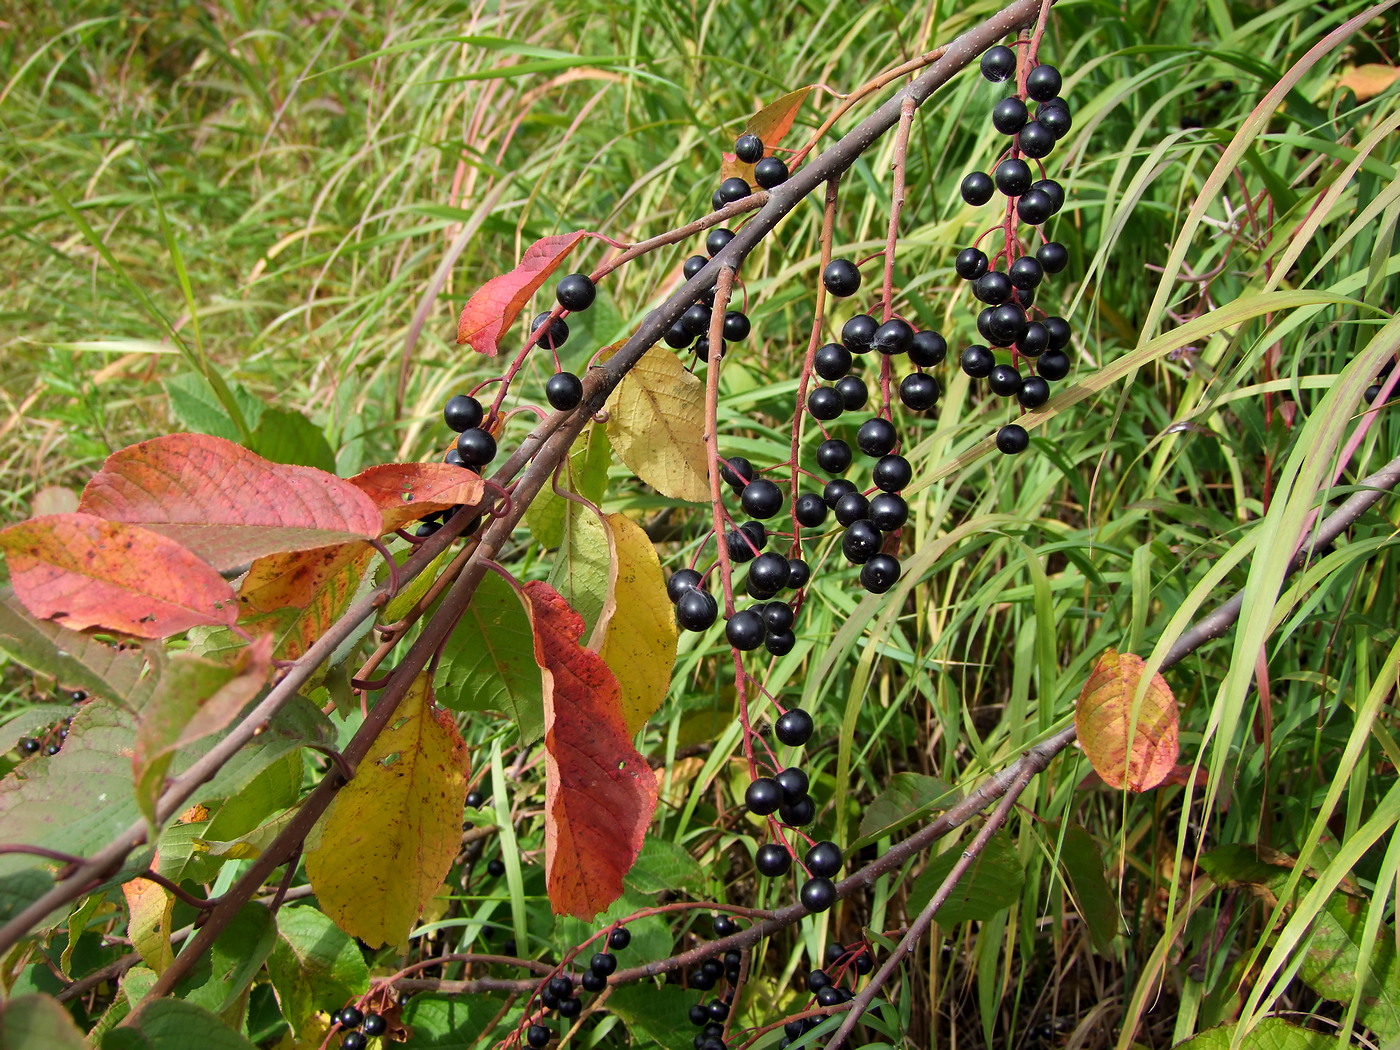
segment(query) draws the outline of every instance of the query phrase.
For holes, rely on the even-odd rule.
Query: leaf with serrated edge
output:
[[[205,435],[173,434],[142,442],[112,454],[84,490],[79,510],[105,518],[146,527],[179,542],[222,571],[236,568],[264,555],[379,537],[382,517],[370,499],[359,488],[331,474],[312,468],[273,463],[230,441]]]
[[[623,892],[622,880],[639,853],[658,798],[655,777],[643,756],[635,750],[621,713],[618,684],[602,658],[578,644],[584,628],[581,619],[548,584],[536,580],[524,585],[534,627],[536,660],[545,673],[546,817],[546,884],[554,912],[588,920],[607,907]]]
[[[110,521],[83,512],[30,519],[0,530],[0,548],[6,551],[14,593],[29,612],[40,619],[60,620],[73,631],[96,627],[144,638],[164,638],[203,624],[232,624],[237,612],[232,590],[216,570],[178,542],[139,526]]]
[[[498,341],[510,327],[529,300],[551,275],[569,252],[586,235],[581,231],[545,237],[537,241],[526,250],[518,266],[510,272],[489,280],[476,291],[464,307],[459,319],[457,337],[457,344],[469,344],[479,352],[493,356],[499,352]]]
[[[1179,752],[1177,706],[1173,694],[1160,674],[1154,674],[1137,699],[1145,672],[1144,660],[1133,654],[1120,654],[1110,648],[1100,657],[1076,704],[1076,727],[1079,740],[1094,769],[1110,787],[1142,792],[1158,785],[1171,772]]]
[[[334,798],[324,818],[320,841],[306,856],[307,873],[323,910],[344,930],[375,948],[402,943],[425,905],[437,894],[460,847],[461,815],[465,804],[467,773],[465,746],[450,713],[433,707],[428,678],[420,674],[401,703],[395,720],[378,736],[350,782]]]
[[[136,878],[123,884],[122,889],[129,911],[128,936],[143,962],[157,973],[162,973],[173,962],[173,951],[170,941],[174,902],[174,896],[164,886],[144,878]]]
[[[623,461],[639,478],[667,497],[694,502],[706,502],[710,498],[704,439],[703,383],[684,369],[675,355],[660,345],[648,351],[620,383],[608,403],[607,435]]]
[[[381,529],[389,532],[423,516],[460,505],[475,505],[480,502],[484,491],[484,481],[478,474],[447,463],[397,463],[371,467],[347,480],[370,498],[382,515]]]
[[[283,907],[276,915],[279,937],[266,966],[284,1016],[299,1035],[314,1012],[335,1010],[364,991],[368,985],[369,974],[361,952],[353,940],[316,907]]]
[[[613,673],[620,688],[621,710],[629,735],[634,735],[661,705],[668,691],[677,647],[677,627],[657,554],[645,530],[623,514],[607,515],[612,554],[608,593],[588,647],[599,653]]]

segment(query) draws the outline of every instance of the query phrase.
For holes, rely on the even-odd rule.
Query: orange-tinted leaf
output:
[[[1358,102],[1364,102],[1383,92],[1400,77],[1400,67],[1375,63],[1371,63],[1347,68],[1338,79],[1338,87],[1352,90]]]
[[[1133,654],[1120,654],[1110,648],[1101,656],[1082,691],[1076,707],[1076,727],[1079,740],[1095,771],[1110,787],[1142,792],[1158,785],[1172,772],[1179,750],[1177,706],[1173,694],[1160,674],[1154,674],[1143,690],[1140,703],[1137,695],[1145,674],[1144,660]]]
[[[337,559],[331,569],[315,577],[315,589],[303,597],[303,585],[309,581],[293,573],[284,580],[288,589],[280,593],[296,596],[296,600],[272,607],[270,611],[242,615],[240,625],[252,634],[273,633],[275,640],[274,656],[290,660],[300,657],[348,608],[356,594],[364,574],[375,553],[367,544],[355,544],[349,557]],[[273,583],[260,593],[260,600],[272,602],[281,584]]]
[[[0,548],[6,551],[15,595],[35,617],[60,621],[74,631],[95,627],[146,638],[164,638],[201,624],[232,624],[237,612],[232,590],[217,571],[179,543],[150,530],[81,513],[34,518],[0,530]]]
[[[544,672],[546,768],[546,875],[548,892],[554,912],[589,920],[620,897],[623,877],[635,861],[658,799],[655,778],[645,759],[635,750],[623,719],[618,683],[600,656],[579,645],[584,623],[551,586],[538,580],[524,585],[533,624],[535,657]]]
[[[241,582],[238,595],[243,617],[291,606],[305,608],[325,586],[349,565],[359,560],[368,559],[374,549],[368,543],[356,542],[306,550],[268,555],[255,560]]]
[[[197,434],[174,434],[139,443],[114,453],[84,489],[80,510],[111,520],[141,525],[176,540],[219,569],[230,569],[271,553],[308,549],[380,536],[380,512],[358,487],[316,468],[275,464],[226,439]]]
[[[473,505],[480,501],[484,490],[483,478],[473,472],[450,464],[440,463],[402,463],[374,466],[347,480],[367,495],[381,512],[383,532],[388,532],[426,515],[462,504]]]
[[[745,132],[757,135],[765,145],[765,155],[771,155],[773,147],[780,143],[790,129],[801,106],[812,89],[810,85],[785,94],[761,109],[746,123]],[[741,177],[754,186],[753,169],[754,165],[741,162],[731,153],[725,152],[721,172],[721,178]]]
[[[451,714],[433,706],[427,676],[420,674],[401,703],[395,720],[382,732],[358,766],[354,778],[336,796],[326,813],[319,842],[306,853],[306,869],[323,911],[344,931],[363,940],[371,947],[402,944],[426,904],[438,893],[459,849],[467,780],[466,749]]]
[[[528,248],[518,266],[509,273],[493,278],[476,291],[464,307],[459,319],[457,344],[470,344],[477,351],[493,356],[498,353],[498,341],[513,323],[530,298],[548,279],[567,254],[586,235],[581,230],[573,233],[546,237],[537,241]]]
[[[128,906],[129,915],[128,936],[143,962],[157,973],[162,973],[174,961],[170,938],[175,897],[164,886],[144,878],[137,878],[122,884],[122,890]],[[156,868],[158,863],[154,858],[151,867]]]

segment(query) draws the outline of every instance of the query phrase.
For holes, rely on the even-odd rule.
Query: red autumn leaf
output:
[[[479,502],[484,491],[484,482],[478,474],[447,463],[397,463],[372,467],[347,480],[368,496],[381,511],[383,532],[389,532],[423,516],[462,504],[473,505]]]
[[[1109,787],[1141,792],[1159,785],[1172,771],[1179,752],[1178,711],[1173,694],[1160,674],[1154,674],[1137,697],[1146,672],[1143,659],[1133,654],[1120,654],[1110,648],[1101,656],[1082,691],[1076,707],[1076,727],[1079,740],[1095,771]]]
[[[213,567],[173,540],[142,527],[106,520],[89,514],[77,513],[33,518],[0,531],[0,548],[5,549],[15,594],[33,616],[60,621],[74,631],[95,627],[145,638],[163,638],[202,624],[233,624],[238,609],[231,588]]]
[[[459,320],[456,343],[470,345],[479,352],[493,356],[498,353],[498,341],[513,323],[530,298],[551,275],[567,254],[586,235],[582,230],[571,233],[541,238],[527,249],[519,265],[509,273],[493,278],[476,291],[464,307]]]
[[[544,673],[546,769],[546,879],[553,910],[589,921],[623,893],[623,877],[635,861],[658,799],[655,778],[645,759],[634,748],[622,715],[619,685],[601,657],[580,645],[584,622],[552,587],[540,580],[523,585],[534,629],[535,658]]]
[[[358,487],[319,469],[273,463],[226,439],[196,434],[174,434],[139,443],[114,453],[85,488],[79,510],[115,521],[140,525],[171,538],[219,569],[232,569],[267,554],[309,549],[356,540],[373,539],[380,535],[380,512]]]
[[[773,147],[780,143],[790,129],[801,106],[812,89],[810,85],[785,94],[761,109],[747,122],[744,131],[758,136],[765,146],[765,155],[772,155]],[[733,153],[727,152],[723,154],[721,178],[741,177],[754,186],[753,164],[740,162]]]

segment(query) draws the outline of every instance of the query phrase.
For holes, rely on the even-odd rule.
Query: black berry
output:
[[[773,189],[785,182],[789,176],[789,172],[785,163],[777,157],[769,156],[760,160],[755,164],[754,171],[755,180],[760,187],[766,189]]]
[[[578,1016],[582,1010],[582,1001],[577,997],[570,997],[559,1000],[558,1012],[562,1017],[571,1018]]]
[[[365,1016],[361,1029],[366,1036],[375,1036],[382,1035],[387,1029],[387,1022],[384,1017],[376,1013],[368,1013]]]
[[[884,593],[898,580],[900,573],[900,565],[897,559],[890,554],[880,553],[874,555],[863,565],[860,575],[861,585],[871,593]]]
[[[608,946],[615,951],[626,949],[630,944],[632,935],[629,930],[624,927],[619,927],[610,933],[608,939]]]
[[[844,408],[844,403],[840,393],[833,387],[819,386],[810,391],[808,395],[808,409],[815,418],[826,421],[832,420],[840,416]]]
[[[842,540],[842,552],[848,560],[855,564],[863,564],[877,553],[882,542],[881,533],[869,519],[854,521],[846,531]]]
[[[960,359],[960,365],[964,373],[973,378],[984,378],[988,375],[995,364],[995,358],[988,348],[979,344],[973,344],[964,349]]]
[[[857,445],[865,454],[876,457],[885,455],[892,451],[897,441],[897,436],[894,426],[890,421],[880,417],[874,417],[862,423],[857,433]]]
[[[1057,140],[1064,137],[1072,127],[1072,117],[1067,107],[1060,105],[1047,105],[1043,104],[1037,107],[1036,118],[1037,122],[1054,136]]]
[[[915,411],[926,411],[935,405],[941,393],[940,385],[935,378],[923,373],[911,373],[900,382],[900,401],[908,408]]]
[[[683,595],[700,587],[703,579],[701,574],[693,569],[685,568],[674,571],[668,580],[666,586],[668,596],[673,603],[678,602]]]
[[[833,509],[842,497],[849,493],[856,492],[857,488],[851,481],[841,478],[830,480],[824,487],[822,497],[824,502],[828,508]]]
[[[839,297],[847,297],[853,294],[859,289],[861,281],[860,271],[850,260],[836,259],[828,263],[822,274],[823,283],[829,293]]]
[[[805,865],[813,876],[833,877],[841,868],[843,861],[842,850],[833,842],[825,840],[816,843],[808,851],[805,858]]]
[[[490,877],[498,878],[504,875],[506,871],[503,861],[498,858],[492,858],[487,865],[487,872]]]
[[[988,341],[995,346],[1006,347],[1019,340],[1025,332],[1027,323],[1024,311],[1021,307],[1012,303],[1005,303],[992,309],[986,324]]]
[[[985,204],[991,199],[994,188],[993,180],[985,172],[975,171],[966,175],[962,181],[960,187],[961,195],[965,202],[971,205],[978,206]]]
[[[869,501],[861,492],[849,492],[842,496],[837,502],[834,508],[834,514],[839,524],[848,527],[858,521],[869,518]]]
[[[1067,377],[1070,371],[1070,361],[1067,355],[1060,350],[1047,350],[1037,361],[1037,374],[1050,381],[1058,381]]]
[[[992,121],[996,130],[1006,135],[1011,135],[1017,132],[1026,124],[1028,117],[1027,107],[1019,98],[1009,97],[1003,99],[994,106],[992,113]]]
[[[550,350],[558,349],[567,341],[569,334],[569,328],[566,322],[561,318],[556,318],[550,323],[548,312],[537,315],[532,321],[530,327],[532,335],[548,322],[548,328],[538,337],[536,344]]]
[[[812,493],[804,493],[799,496],[794,505],[794,511],[798,522],[802,527],[812,528],[822,525],[827,517],[828,509],[820,496]]]
[[[744,313],[737,311],[727,311],[724,317],[722,330],[724,339],[733,342],[740,341],[748,336],[751,330],[750,321]]]
[[[788,558],[789,570],[789,587],[795,590],[805,587],[810,579],[810,567],[802,558]]]
[[[1044,271],[1040,263],[1035,258],[1028,256],[1021,256],[1014,261],[1008,269],[1008,276],[1014,288],[1021,290],[1033,289],[1038,286],[1043,278]]]
[[[999,396],[1006,397],[1013,396],[1019,392],[1021,385],[1021,377],[1015,368],[1009,365],[999,364],[994,366],[988,375],[988,383],[993,393]]]
[[[787,767],[774,776],[774,780],[779,786],[783,794],[783,799],[786,804],[795,804],[808,795],[809,779],[806,773],[797,767]]]
[[[711,231],[707,236],[705,244],[707,251],[712,258],[723,250],[734,237],[734,233],[726,228],[718,228]]]
[[[713,625],[718,615],[718,603],[714,596],[703,590],[695,589],[682,594],[676,604],[677,624],[684,629],[695,632],[705,631]]]
[[[1046,273],[1054,274],[1063,271],[1068,263],[1068,251],[1062,243],[1052,241],[1043,243],[1036,251],[1035,258]]]
[[[724,204],[732,203],[749,196],[752,191],[748,183],[743,178],[731,177],[723,181],[716,192],[716,200]]]
[[[995,170],[996,187],[1007,197],[1016,197],[1026,192],[1031,186],[1033,174],[1028,164],[1024,161],[1017,158],[1010,158],[1000,163]]]
[[[1044,324],[1038,321],[1028,322],[1021,337],[1017,342],[1017,349],[1021,354],[1032,357],[1040,355],[1048,346],[1048,332]]]
[[[735,141],[734,149],[737,159],[745,163],[752,164],[762,159],[765,146],[757,135],[750,133],[744,133]]]
[[[903,497],[889,492],[879,492],[870,499],[869,520],[882,532],[894,531],[904,525],[908,517],[908,506]]]
[[[1032,409],[1040,407],[1048,401],[1050,394],[1050,387],[1046,379],[1040,376],[1029,376],[1022,380],[1020,389],[1016,395],[1020,404],[1027,409]]]
[[[452,430],[459,433],[478,427],[484,418],[484,409],[476,398],[466,395],[458,394],[449,399],[444,408],[444,416],[447,426]]]
[[[843,346],[836,343],[827,343],[818,349],[814,356],[814,369],[821,378],[833,382],[843,377],[849,372],[852,362],[852,354]]]
[[[896,492],[907,486],[912,479],[912,466],[906,458],[897,454],[889,454],[879,458],[872,471],[872,479],[877,487],[886,492]]]
[[[744,511],[753,518],[764,519],[772,517],[780,511],[784,502],[781,491],[775,483],[766,479],[756,479],[749,482],[742,491],[741,501]]]
[[[606,976],[592,971],[588,971],[581,975],[580,982],[584,990],[595,993],[600,992],[607,987],[608,981]]]
[[[1071,333],[1070,326],[1064,318],[1056,316],[1046,317],[1043,323],[1047,329],[1048,343],[1048,349],[1053,351],[1062,350],[1069,344]]]
[[[805,744],[810,738],[814,729],[814,723],[810,714],[800,708],[793,708],[779,717],[774,727],[774,734],[780,742],[789,746],[800,746]]]
[[[991,82],[1003,82],[1015,73],[1017,61],[1015,52],[1011,48],[1004,45],[996,45],[983,54],[980,64],[982,77]]]
[[[336,1016],[336,1021],[344,1029],[354,1029],[360,1026],[364,1018],[363,1012],[354,1006],[345,1006]]]
[[[365,1050],[368,1044],[368,1039],[362,1032],[349,1032],[342,1039],[340,1044],[341,1050]]]
[[[770,878],[779,877],[787,873],[791,866],[791,856],[783,846],[777,844],[769,843],[759,847],[755,856],[755,865],[760,874]]]
[[[880,353],[888,355],[908,352],[912,346],[915,333],[912,327],[903,319],[893,318],[879,326],[871,340],[872,347]]]
[[[574,273],[562,278],[556,289],[556,298],[559,304],[569,311],[582,311],[588,309],[596,299],[596,286],[588,275],[581,273]]]
[[[1052,152],[1056,141],[1056,135],[1037,121],[1031,121],[1022,128],[1016,137],[1017,145],[1023,154],[1034,159],[1044,158]]]
[[[864,354],[870,352],[874,335],[879,325],[872,316],[864,314],[858,314],[849,319],[843,326],[840,340],[853,354]]]
[[[1026,78],[1026,92],[1033,99],[1040,102],[1047,101],[1059,94],[1062,84],[1062,76],[1055,67],[1045,64],[1040,64],[1031,69]]]
[[[545,390],[547,399],[552,407],[560,411],[570,410],[580,405],[583,394],[583,384],[579,377],[569,372],[560,372],[553,375],[547,380]]]
[[[616,971],[618,961],[614,955],[604,952],[597,952],[590,958],[590,971],[606,977]]]
[[[852,459],[852,453],[848,443],[843,440],[832,438],[824,441],[819,445],[816,454],[816,460],[820,468],[827,473],[834,474],[843,472],[850,466]]]
[[[798,802],[794,803],[786,803],[779,808],[779,816],[780,822],[786,825],[795,827],[806,826],[814,821],[816,814],[815,802],[809,797],[805,797]]]
[[[709,325],[711,313],[710,309],[698,303],[688,308],[681,316],[679,323],[691,337],[697,337],[707,333]]]
[[[783,803],[783,790],[773,778],[762,777],[753,781],[745,791],[745,806],[751,814],[765,816],[777,811]]]
[[[750,566],[748,578],[750,585],[771,595],[787,586],[789,574],[787,559],[779,553],[768,552],[758,556]]]
[[[689,280],[701,272],[708,263],[708,259],[704,256],[700,255],[694,255],[687,258],[683,266],[683,273],[686,280]]]
[[[751,462],[746,457],[734,456],[722,461],[720,467],[721,478],[737,493],[742,493],[749,482],[753,480],[755,472]]]
[[[1058,213],[1063,206],[1065,199],[1064,187],[1058,182],[1052,179],[1042,179],[1032,184],[1031,190],[1043,192],[1050,200],[1052,205],[1051,215]]]
[[[1017,454],[1026,450],[1029,444],[1029,436],[1027,430],[1015,423],[1006,425],[999,429],[996,435],[996,445],[999,451],[1008,454]]]
[[[1013,290],[1010,278],[1005,272],[994,270],[985,274],[976,281],[973,286],[973,294],[980,302],[995,306],[1008,302]]]
[[[495,457],[497,449],[496,441],[491,434],[479,428],[472,428],[461,432],[458,438],[456,449],[465,465],[470,466],[481,466],[487,464]]]
[[[989,264],[986,254],[976,247],[969,247],[961,250],[956,257],[954,268],[956,273],[965,280],[974,280],[986,272]]]
[[[743,610],[734,614],[726,623],[726,637],[731,646],[742,651],[751,651],[757,648],[763,643],[765,631],[761,617],[752,610]]]
[[[801,902],[806,909],[811,912],[822,912],[828,910],[835,902],[837,898],[835,886],[829,878],[819,877],[807,880],[803,885],[799,894]]]
[[[717,1022],[725,1020],[728,1016],[729,1012],[729,1006],[721,1000],[712,1000],[706,1007],[709,1018],[713,1021]]]
[[[921,367],[934,367],[946,358],[947,345],[940,333],[930,330],[922,330],[915,333],[908,355],[912,364]]]
[[[866,384],[858,376],[848,375],[839,380],[835,385],[836,392],[841,396],[844,409],[850,411],[854,411],[864,407],[868,401],[869,393]]]

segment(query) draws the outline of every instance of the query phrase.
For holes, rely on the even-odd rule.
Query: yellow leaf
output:
[[[145,964],[157,973],[162,973],[174,961],[170,938],[174,899],[173,895],[161,885],[142,878],[137,878],[123,884],[122,888],[130,913],[128,936]]]
[[[620,384],[608,404],[607,434],[623,462],[641,479],[667,497],[695,502],[707,502],[710,496],[703,431],[704,427],[703,383],[684,369],[675,355],[662,345],[648,351]]]
[[[1378,95],[1391,86],[1400,76],[1400,67],[1373,63],[1347,68],[1338,80],[1338,87],[1352,90],[1358,102],[1364,102]]]
[[[461,819],[466,797],[467,767],[464,743],[449,713],[433,708],[427,675],[419,676],[401,703],[396,719],[377,738],[350,783],[337,794],[325,816],[320,841],[306,855],[307,874],[323,910],[343,930],[374,948],[403,942],[423,909],[438,892],[460,847]]]
[[[613,548],[608,594],[589,644],[611,669],[620,686],[622,714],[629,734],[635,734],[661,705],[668,691],[677,645],[677,631],[658,557],[645,530],[621,513],[606,516]]]
[[[1076,704],[1076,727],[1080,743],[1095,770],[1108,786],[1142,793],[1158,785],[1171,773],[1179,751],[1178,708],[1172,692],[1160,674],[1154,674],[1144,686],[1145,664],[1141,657],[1108,649],[1101,655]]]

